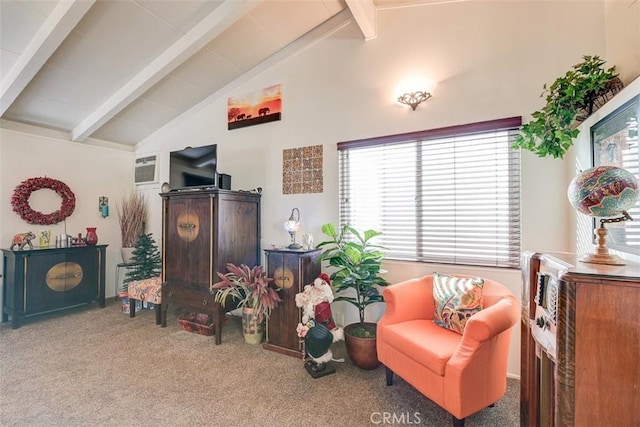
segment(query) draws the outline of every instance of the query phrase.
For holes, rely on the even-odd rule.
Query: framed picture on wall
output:
[[[238,96],[228,98],[228,130],[229,130],[281,120],[282,104],[282,85],[278,84],[264,88],[261,90]]]
[[[634,97],[591,127],[592,160],[594,166],[606,165],[619,167],[631,172],[640,182],[640,153],[638,133],[638,125],[640,118],[640,94]],[[640,255],[640,201],[637,201],[633,208],[628,211],[629,215],[635,220],[607,224],[608,234],[607,243],[608,247]],[[594,228],[600,223],[594,220]]]

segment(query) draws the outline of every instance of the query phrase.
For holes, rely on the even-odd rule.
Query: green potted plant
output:
[[[242,313],[243,333],[245,341],[250,344],[257,344],[261,343],[264,327],[264,320],[268,318],[272,310],[282,301],[275,288],[268,285],[274,280],[268,277],[262,266],[258,265],[251,268],[244,264],[238,266],[227,262],[226,267],[228,271],[226,274],[217,273],[221,280],[211,286],[211,290],[214,295],[214,300],[227,308],[233,304],[233,308],[242,307]]]
[[[133,192],[123,195],[119,203],[116,202],[117,214],[121,232],[121,253],[123,261],[128,264],[132,262],[133,250],[139,236],[144,234],[146,225],[149,223],[149,212],[146,200],[143,193],[138,192],[134,190]]]
[[[512,148],[522,148],[533,152],[540,157],[551,156],[555,158],[562,158],[566,152],[572,145],[579,132],[577,125],[592,114],[614,95],[622,89],[623,85],[615,70],[615,66],[607,69],[604,68],[605,61],[597,56],[583,56],[583,62],[576,64],[564,76],[557,78],[549,87],[544,83],[542,96],[546,98],[546,103],[543,108],[532,113],[532,120],[522,126],[520,134],[516,137]]]
[[[376,324],[364,320],[366,306],[384,301],[378,287],[390,284],[379,275],[384,272],[381,268],[384,255],[382,247],[372,243],[372,239],[383,233],[373,230],[367,230],[362,233],[350,226],[346,225],[338,232],[334,224],[326,224],[322,226],[322,231],[329,239],[318,244],[318,248],[323,248],[321,259],[327,261],[329,265],[338,269],[330,275],[332,286],[337,295],[334,301],[345,301],[358,308],[359,322],[344,326],[345,343],[348,355],[355,365],[364,369],[374,369],[379,365],[376,349]],[[343,292],[351,292],[346,296]]]

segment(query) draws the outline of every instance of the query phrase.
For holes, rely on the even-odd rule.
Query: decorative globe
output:
[[[625,169],[613,166],[598,166],[586,170],[575,177],[569,185],[567,194],[570,202],[574,208],[585,215],[604,218],[614,217],[632,208],[638,198],[638,183],[636,177]]]

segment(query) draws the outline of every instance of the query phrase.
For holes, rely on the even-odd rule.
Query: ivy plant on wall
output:
[[[513,147],[525,149],[533,152],[540,157],[562,158],[573,143],[579,132],[577,128],[578,124],[588,117],[622,89],[623,85],[615,70],[615,66],[605,69],[605,61],[598,56],[583,56],[583,62],[576,64],[563,76],[558,78],[548,87],[545,83],[541,97],[546,97],[546,103],[543,108],[532,113],[532,120],[523,126],[520,133],[515,139]]]

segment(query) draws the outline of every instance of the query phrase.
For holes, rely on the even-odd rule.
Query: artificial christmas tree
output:
[[[125,292],[128,290],[128,284],[133,281],[146,279],[160,276],[161,272],[161,254],[151,232],[147,234],[144,233],[139,235],[133,252],[132,261],[136,266],[128,270],[123,281],[123,288]]]

